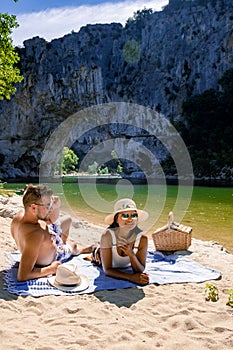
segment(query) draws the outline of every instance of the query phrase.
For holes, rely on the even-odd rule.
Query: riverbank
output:
[[[169,176],[165,178],[153,178],[139,177],[114,175],[108,174],[104,175],[94,174],[77,174],[73,175],[66,175],[50,177],[42,178],[37,177],[17,178],[13,178],[1,179],[9,184],[14,183],[55,183],[59,182],[66,183],[93,183],[112,184],[116,184],[121,178],[130,182],[134,185],[141,185],[148,184],[148,180],[152,184],[164,184],[164,180],[167,185],[178,185],[179,181],[177,177]],[[181,180],[182,185],[188,185],[192,184],[195,186],[220,187],[233,187],[233,179],[225,178],[194,178],[193,184],[191,180]]]
[[[3,348],[10,350],[32,349],[37,350],[66,350],[77,349],[92,350],[104,346],[110,350],[130,349],[137,350],[159,349],[164,350],[168,348],[175,350],[207,350],[232,349],[233,343],[232,335],[233,329],[233,308],[226,305],[228,295],[223,291],[233,288],[233,255],[227,253],[225,249],[216,243],[192,239],[192,244],[188,251],[188,256],[204,265],[221,271],[222,275],[220,280],[208,281],[218,287],[219,295],[219,300],[215,302],[205,300],[205,283],[186,283],[157,286],[149,285],[139,289],[135,288],[98,292],[88,295],[58,296],[52,296],[36,298],[30,297],[19,297],[8,293],[4,287],[3,272],[6,265],[4,252],[14,252],[16,248],[10,233],[10,225],[12,216],[21,206],[21,196],[15,196],[9,199],[0,197],[0,230],[1,234],[0,247],[1,284],[0,289],[1,325],[0,340]],[[84,245],[99,239],[104,228],[90,224],[86,221],[79,221],[77,217],[72,225],[71,238],[77,238]]]

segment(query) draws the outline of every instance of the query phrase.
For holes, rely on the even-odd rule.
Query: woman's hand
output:
[[[149,275],[145,273],[135,273],[135,275],[134,273],[130,279],[131,282],[142,285],[145,285],[149,283]]]
[[[127,240],[121,237],[121,238],[118,239],[117,246],[121,249],[124,254],[124,255],[129,256],[133,253],[132,247],[128,242]]]

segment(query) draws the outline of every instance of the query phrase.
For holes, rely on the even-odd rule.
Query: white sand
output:
[[[13,213],[18,210],[21,198],[17,196],[4,202],[1,196],[0,203],[0,224],[1,238],[0,245],[1,253],[0,257],[1,271],[0,303],[1,313],[0,339],[1,349],[13,350],[73,350],[78,349],[93,350],[102,348],[116,350],[121,349],[144,350],[148,349],[195,350],[209,349],[218,350],[229,350],[233,348],[233,308],[226,305],[228,297],[224,290],[233,288],[233,255],[228,253],[217,244],[212,242],[204,242],[193,239],[192,245],[189,249],[190,257],[206,266],[220,270],[222,274],[222,280],[210,281],[219,288],[219,298],[217,302],[205,301],[205,283],[177,284],[157,286],[149,285],[141,289],[134,288],[111,291],[103,291],[85,295],[33,297],[20,297],[8,293],[4,288],[3,271],[5,264],[4,251],[14,251],[16,247],[10,235],[10,224]],[[83,245],[98,240],[103,229],[76,220],[75,225],[72,229],[71,237],[78,237]]]

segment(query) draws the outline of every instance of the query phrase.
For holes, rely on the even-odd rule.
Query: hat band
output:
[[[123,205],[123,206],[119,208],[118,207],[116,211],[121,211],[126,209],[130,209],[137,210],[136,206],[129,204],[125,205]]]
[[[54,281],[61,286],[69,287],[78,286],[81,284],[75,283],[69,284],[65,283],[67,284],[56,282],[58,281]]]

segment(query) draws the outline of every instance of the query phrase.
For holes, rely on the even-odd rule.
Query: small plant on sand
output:
[[[4,184],[0,179],[0,195],[4,194],[5,191],[4,186],[5,182]]]
[[[228,301],[227,299],[226,305],[232,307],[233,307],[233,289],[228,289],[230,290],[226,290],[225,293],[229,294]]]
[[[9,190],[4,188],[4,186],[6,183],[7,182],[2,182],[0,179],[0,195],[9,196],[9,197],[14,195],[15,191],[13,190]]]
[[[218,290],[217,286],[214,285],[209,283],[206,283],[205,290],[205,299],[206,301],[210,301],[210,300],[214,302],[215,302],[219,299]]]

